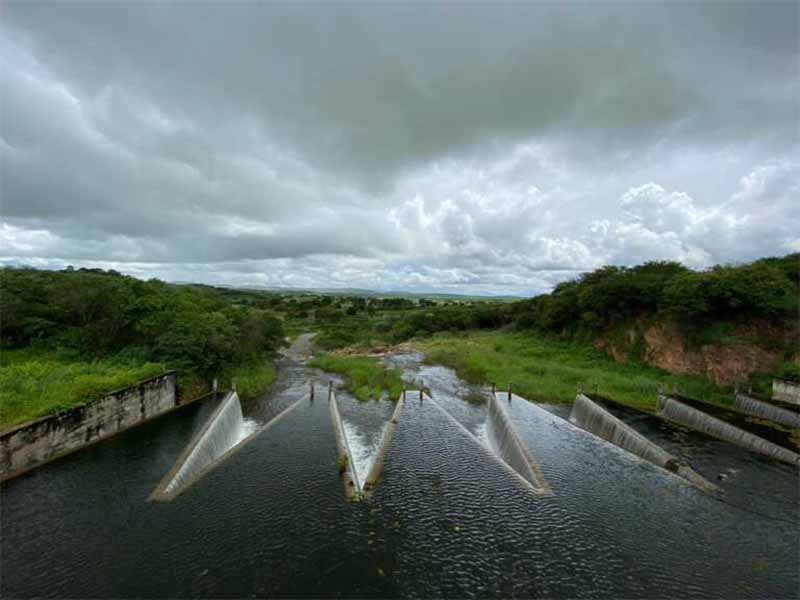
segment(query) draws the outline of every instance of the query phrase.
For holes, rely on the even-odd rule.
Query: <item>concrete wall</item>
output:
[[[0,481],[41,465],[55,458],[78,449],[163,413],[177,405],[176,372],[168,372],[135,385],[112,393],[101,398],[56,414],[18,425],[0,433]]]
[[[786,381],[774,379],[773,382],[773,399],[797,405],[800,405],[800,385]]]

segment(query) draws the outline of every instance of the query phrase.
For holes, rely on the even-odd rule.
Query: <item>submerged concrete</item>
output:
[[[740,393],[736,395],[733,406],[734,410],[741,413],[760,418],[765,419],[791,427],[800,428],[800,414],[774,405],[770,403],[758,400],[749,396]]]
[[[168,372],[128,387],[108,394],[99,399],[44,417],[12,427],[0,433],[0,481],[13,477],[160,415],[178,406],[176,372]]]
[[[709,482],[686,464],[682,464],[679,460],[659,446],[649,440],[583,394],[578,394],[572,409],[570,421],[596,436],[609,442],[666,470],[677,474],[705,492],[711,492],[718,491],[718,487]]]
[[[513,401],[514,395],[497,391],[490,399],[488,404],[489,428],[489,433],[502,459],[521,476],[528,481],[538,494],[550,494],[552,491],[538,464],[530,454],[526,446],[519,436],[503,406],[503,402]]]
[[[656,415],[668,420],[706,434],[735,444],[778,460],[795,465],[800,465],[800,455],[780,446],[689,406],[670,397],[659,395]]]
[[[170,501],[177,497],[250,441],[273,425],[302,403],[303,399],[297,401],[282,411],[262,427],[243,437],[241,428],[243,422],[240,402],[236,392],[229,392],[202,428],[180,455],[172,467],[163,478],[149,498],[154,501]]]
[[[374,458],[372,464],[364,482],[362,493],[365,498],[370,498],[380,478],[383,468],[385,457],[391,443],[391,441],[403,410],[405,402],[405,392],[403,392],[398,399],[390,421],[387,426],[378,452]]]
[[[330,410],[336,441],[337,460],[336,464],[343,482],[344,486],[345,495],[348,500],[356,501],[361,499],[361,487],[359,483],[356,468],[344,429],[335,394],[331,391],[329,395]]]

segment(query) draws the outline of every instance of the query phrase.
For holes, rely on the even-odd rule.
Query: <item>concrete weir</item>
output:
[[[405,392],[400,395],[391,418],[384,433],[379,450],[374,458],[369,471],[363,484],[362,496],[368,499],[372,494],[379,480],[381,475],[386,454],[390,445],[396,427],[398,423],[404,407],[405,401]]]
[[[488,431],[491,442],[504,462],[529,483],[537,494],[550,494],[552,491],[538,464],[531,456],[526,446],[521,440],[508,415],[503,405],[515,396],[507,393],[497,392],[490,399],[488,406]]]
[[[659,395],[658,400],[657,415],[665,419],[723,440],[733,443],[778,460],[794,465],[800,465],[800,455],[792,451],[741,429],[667,396]]]
[[[585,395],[579,393],[572,408],[570,421],[585,430],[629,452],[682,477],[705,492],[719,491],[717,487],[701,476],[686,464],[682,464],[679,460],[598,405]]]
[[[795,428],[800,428],[800,414],[751,397],[743,394],[737,394],[734,401],[733,408],[738,412],[752,416],[768,420]]]
[[[348,443],[335,394],[331,391],[329,394],[329,402],[332,421],[336,439],[337,457],[337,464],[344,486],[345,495],[348,500],[357,501],[361,499],[361,486],[358,479],[357,472],[351,451]]]
[[[270,427],[299,405],[302,400],[295,402],[273,418],[265,425],[248,434],[244,428],[244,424],[239,397],[235,391],[231,391],[225,397],[203,427],[184,450],[153,492],[149,498],[154,501],[170,501],[179,495],[260,433]]]

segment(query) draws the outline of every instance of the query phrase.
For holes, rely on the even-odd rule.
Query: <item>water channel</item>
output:
[[[684,481],[568,423],[569,406],[546,407],[515,401],[503,407],[552,489],[552,495],[537,495],[500,467],[488,447],[487,410],[475,390],[443,367],[423,365],[419,354],[387,355],[386,361],[402,368],[408,382],[423,381],[433,400],[407,399],[387,453],[380,482],[369,501],[346,502],[337,470],[334,434],[326,394],[329,379],[337,386],[336,395],[357,470],[366,474],[395,405],[389,399],[360,403],[337,387],[341,382],[290,355],[280,361],[278,382],[261,398],[241,404],[245,422],[263,424],[301,398],[303,402],[273,426],[253,438],[171,502],[149,502],[148,497],[216,407],[213,401],[199,401],[2,485],[0,591],[4,597],[146,597],[150,598],[339,597],[634,597],[793,598],[798,596],[798,469],[618,406],[614,414],[724,488],[720,496],[705,494]],[[310,379],[319,383],[313,403],[308,397]]]

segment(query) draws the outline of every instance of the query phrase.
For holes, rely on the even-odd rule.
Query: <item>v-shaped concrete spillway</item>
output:
[[[571,412],[570,421],[587,431],[629,452],[682,477],[704,491],[709,492],[718,491],[717,487],[701,476],[690,467],[645,437],[604,409],[583,394],[579,394],[576,399]]]
[[[243,418],[240,401],[236,391],[228,393],[202,428],[182,453],[151,495],[151,500],[162,501],[172,500],[214,468],[235,451],[284,416],[303,401],[298,400],[261,427],[247,427]]]
[[[497,392],[491,396],[488,405],[488,426],[487,431],[490,444],[502,460],[533,487],[534,491],[539,494],[550,494],[552,491],[538,464],[530,454],[526,446],[519,436],[502,403],[513,399],[514,395],[510,394]]]
[[[363,478],[359,476],[359,473],[347,430],[341,416],[336,396],[331,391],[329,398],[332,423],[336,437],[337,455],[337,466],[343,481],[346,497],[351,500],[359,500],[370,497],[379,481],[387,451],[404,406],[404,398],[402,394],[397,402],[391,418],[384,428],[379,448],[372,458],[369,468]]]

